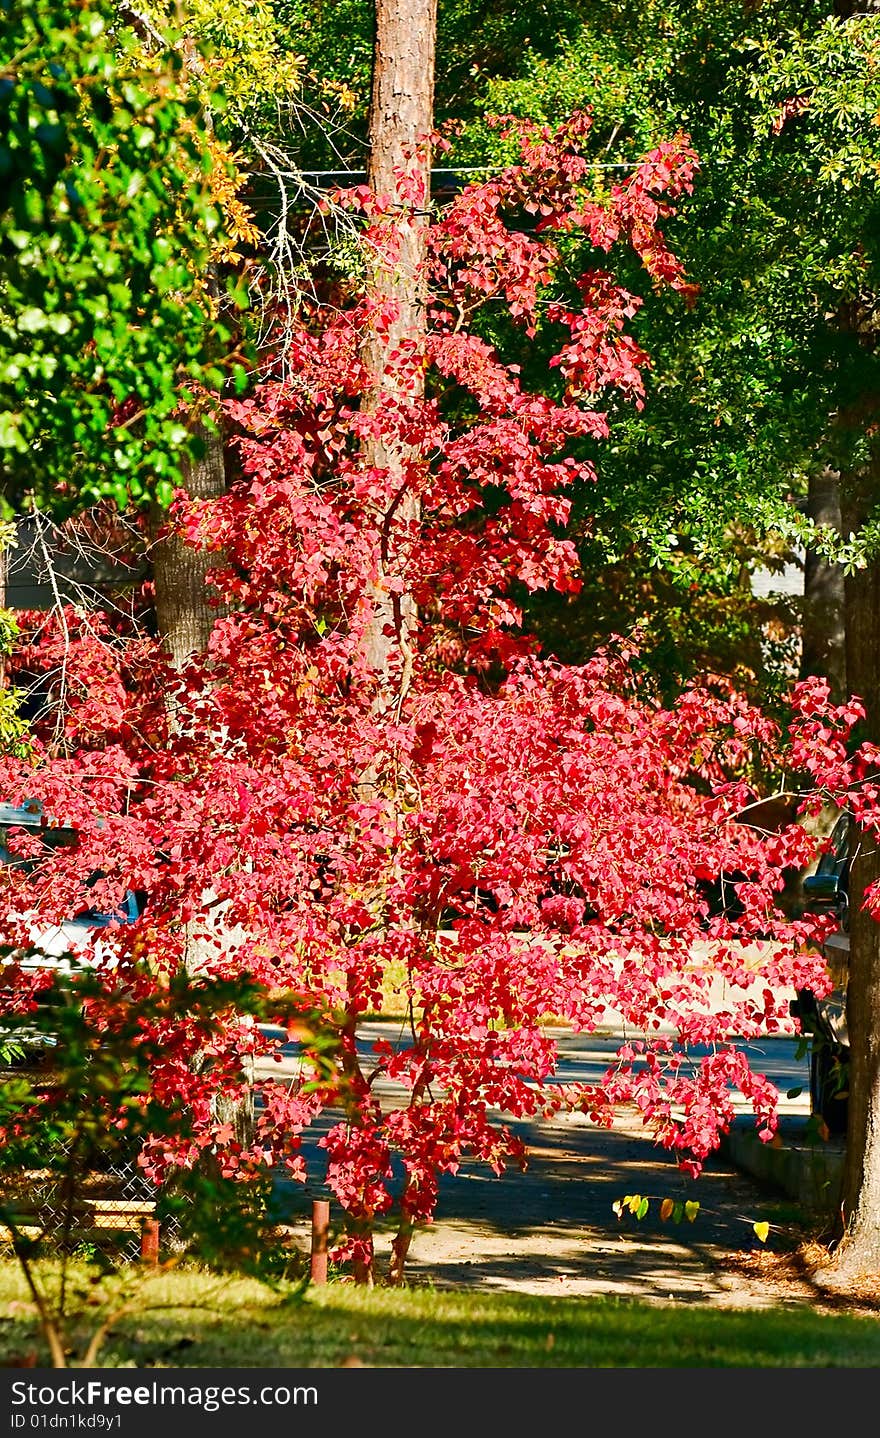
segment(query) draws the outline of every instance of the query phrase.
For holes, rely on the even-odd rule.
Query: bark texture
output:
[[[368,180],[373,194],[391,202],[377,234],[378,246],[369,279],[371,296],[378,308],[393,316],[386,328],[367,330],[361,352],[369,379],[364,409],[379,416],[389,403],[419,399],[425,390],[421,359],[426,335],[427,259],[437,0],[375,0],[375,35],[370,118]],[[373,437],[364,444],[364,465],[386,472],[385,511],[376,516],[382,546],[367,597],[373,609],[363,638],[364,658],[376,680],[378,712],[403,702],[410,682],[417,610],[405,582],[407,534],[419,524],[420,503],[412,484],[415,453],[398,442]],[[392,1283],[401,1281],[411,1234],[406,1225],[397,1236],[388,1277]],[[359,1260],[354,1266],[356,1282],[373,1283],[373,1263]],[[379,776],[372,770],[362,775],[362,789],[372,793]],[[390,588],[387,580],[403,576],[403,589]],[[400,172],[407,174],[406,196],[399,191]]]
[[[437,0],[376,0],[376,25],[370,117],[368,179],[372,193],[394,201],[386,224],[391,243],[374,265],[370,286],[378,303],[392,302],[397,312],[387,331],[367,333],[362,354],[371,379],[365,406],[376,413],[389,398],[404,393],[416,398],[424,391],[422,367],[398,367],[401,352],[417,353],[426,333],[426,267],[430,188],[430,133],[432,129]],[[392,526],[398,543],[407,525],[419,522],[419,499],[408,490],[407,464],[411,456],[403,447],[391,447],[378,440],[365,444],[365,464],[389,471],[388,507],[381,519],[383,550],[370,596],[375,610],[365,638],[365,654],[388,703],[390,658],[395,644],[402,656],[401,691],[406,689],[415,612],[411,596],[389,594],[385,584],[389,568],[399,566],[400,556],[392,553]],[[400,170],[416,176],[419,195],[413,200],[397,199]]]
[[[158,539],[164,517],[160,511],[154,509],[152,519],[154,541],[152,553],[156,619],[159,633],[174,666],[179,669],[192,654],[205,652],[219,611],[206,580],[207,572],[217,564],[216,555],[194,549],[174,533]],[[192,498],[210,499],[219,497],[226,490],[222,434],[211,431],[199,422],[193,429],[205,446],[203,457],[187,462],[183,475],[183,486]]]

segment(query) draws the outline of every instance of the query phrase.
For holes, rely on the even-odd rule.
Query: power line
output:
[[[334,180],[347,178],[366,180],[367,176],[366,170],[303,170],[290,171],[291,177],[300,177],[304,179],[315,179],[330,178]],[[432,176],[450,176],[464,174],[496,174],[500,166],[473,166],[432,168],[431,172]],[[629,170],[635,168],[636,162],[596,162],[589,162],[590,169]]]
[[[260,182],[272,181],[274,196],[277,185],[282,184],[285,189],[295,190],[297,186],[311,190],[315,193],[364,185],[368,183],[367,169],[314,169],[302,170],[291,167],[275,169],[270,175],[269,169],[254,169],[243,172],[245,179],[249,181],[251,194],[260,191]],[[485,165],[430,169],[430,185],[432,193],[455,192],[462,190],[469,178],[498,174],[501,167]],[[588,164],[591,171],[634,173],[637,163],[595,161]]]

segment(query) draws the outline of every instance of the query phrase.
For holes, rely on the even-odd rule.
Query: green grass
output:
[[[409,1000],[407,992],[408,972],[406,964],[398,960],[393,960],[386,964],[382,977],[382,998],[381,1009],[365,1015],[366,1019],[399,1019],[404,1020],[409,1017]]]
[[[143,1299],[164,1307],[137,1311],[120,1321],[99,1358],[99,1366],[186,1368],[337,1367],[353,1360],[370,1367],[873,1367],[880,1366],[880,1321],[871,1318],[819,1314],[809,1307],[726,1311],[691,1305],[651,1305],[624,1299],[579,1299],[422,1288],[363,1290],[341,1281],[285,1298],[252,1280],[214,1277],[198,1270],[178,1271],[148,1280]],[[41,1365],[47,1362],[31,1316],[23,1310],[24,1288],[13,1262],[0,1261],[0,1361],[5,1364],[36,1354]],[[87,1330],[84,1324],[77,1339],[80,1346]]]

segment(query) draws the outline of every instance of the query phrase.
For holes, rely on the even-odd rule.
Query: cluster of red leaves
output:
[[[690,690],[670,709],[637,693],[623,645],[574,668],[537,656],[520,629],[515,587],[576,589],[575,552],[563,534],[572,482],[594,477],[583,446],[608,434],[600,399],[616,391],[640,404],[645,357],[625,327],[638,305],[603,266],[576,277],[546,314],[561,336],[554,363],[565,383],[556,398],[533,392],[469,324],[486,301],[500,301],[529,334],[566,273],[554,236],[582,229],[606,256],[617,244],[636,252],[654,281],[691,293],[657,225],[691,184],[695,160],[683,140],[659,148],[601,203],[591,198],[583,118],[556,132],[524,126],[521,161],[492,182],[466,187],[431,228],[429,329],[419,351],[403,342],[388,361],[396,376],[382,405],[359,405],[369,381],[360,353],[363,333],[393,319],[366,300],[308,316],[290,345],[297,376],[228,406],[244,475],[220,501],[178,501],[173,520],[192,542],[217,552],[213,581],[225,602],[208,653],[174,673],[145,637],[109,644],[67,625],[65,749],[36,734],[36,763],[0,762],[3,796],[40,798],[49,814],[79,830],[79,849],[54,851],[27,880],[7,869],[3,885],[20,889],[1,937],[26,944],[33,913],[45,924],[83,908],[85,878],[100,869],[100,904],[110,908],[130,888],[150,895],[141,920],[103,932],[105,963],[144,982],[197,958],[204,973],[249,972],[275,994],[302,994],[322,1009],[339,1048],[334,1078],[315,1068],[302,1091],[266,1082],[254,1150],[240,1153],[230,1127],[219,1129],[193,1059],[205,1036],[180,1024],[155,1085],[196,1110],[195,1138],[165,1138],[146,1155],[155,1176],[210,1147],[231,1173],[282,1161],[301,1176],[300,1140],[323,1113],[328,1184],[358,1224],[348,1254],[369,1259],[371,1217],[398,1202],[407,1221],[431,1218],[440,1176],[474,1155],[498,1171],[524,1154],[506,1120],[573,1106],[608,1125],[618,1104],[636,1104],[660,1141],[697,1169],[730,1120],[733,1086],[750,1100],[768,1138],[775,1128],[775,1091],[749,1068],[731,1038],[787,1028],[787,987],[827,984],[806,923],[786,923],[776,904],[784,872],[810,857],[802,827],[766,838],[732,820],[752,796],[744,777],[783,744],[773,725],[722,685]],[[546,1017],[590,1033],[613,1010],[637,1033],[599,1085],[560,1085]],[[815,686],[803,692],[796,765],[840,789],[851,711],[834,712]],[[389,674],[380,681],[364,656],[379,586],[418,603],[418,627],[406,638],[389,625]],[[273,1041],[255,1026],[231,1021],[217,1042],[212,1081],[234,1094],[240,1053],[271,1053]],[[364,1050],[356,1029],[394,980],[411,1007],[407,1033]],[[707,890],[721,873],[740,876],[743,917],[711,914]],[[393,208],[354,194],[377,254],[393,234]],[[58,665],[60,634],[45,633],[27,663]],[[364,464],[366,439],[404,458],[396,467]],[[540,217],[535,235],[511,226],[523,212]]]

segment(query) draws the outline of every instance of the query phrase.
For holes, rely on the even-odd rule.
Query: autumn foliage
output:
[[[521,159],[493,181],[467,186],[432,222],[425,345],[396,350],[383,403],[367,406],[362,337],[390,320],[368,290],[304,315],[285,352],[294,377],[268,380],[226,410],[242,475],[217,502],[177,501],[171,522],[217,556],[213,580],[221,604],[209,651],[175,672],[147,634],[119,634],[90,615],[68,613],[65,629],[43,630],[25,656],[30,670],[64,668],[65,710],[34,733],[32,760],[0,764],[3,795],[41,799],[47,813],[79,830],[79,848],[53,851],[28,878],[6,869],[5,941],[28,944],[30,923],[8,917],[18,909],[55,922],[86,905],[114,908],[128,888],[149,895],[140,920],[102,933],[107,990],[160,988],[180,969],[253,976],[271,996],[300,996],[338,1045],[333,1077],[308,1061],[311,1030],[300,1029],[306,1083],[261,1082],[255,1142],[244,1149],[212,1098],[242,1086],[242,1054],[272,1054],[270,1034],[231,1013],[204,1067],[204,1033],[170,1022],[154,1089],[187,1108],[188,1128],[146,1144],[142,1160],[156,1179],[210,1151],[228,1174],[280,1163],[302,1178],[304,1139],[318,1132],[329,1186],[352,1221],[338,1256],[371,1266],[373,1218],[397,1210],[396,1276],[400,1277],[411,1225],[432,1217],[440,1178],[474,1156],[497,1171],[526,1157],[509,1120],[572,1108],[607,1126],[621,1106],[636,1104],[648,1129],[693,1172],[718,1144],[740,1088],[770,1138],[778,1095],[730,1040],[791,1028],[784,985],[827,990],[824,966],[807,942],[816,920],[787,921],[778,905],[784,871],[806,863],[812,843],[798,825],[769,837],[734,821],[772,765],[809,771],[828,750],[815,789],[847,783],[845,737],[858,709],[831,710],[820,684],[800,690],[792,740],[719,680],[665,707],[635,682],[626,641],[569,668],[540,653],[522,629],[518,595],[541,588],[577,590],[575,550],[565,535],[572,487],[596,482],[591,456],[620,400],[643,404],[646,359],[629,327],[640,302],[614,279],[615,254],[636,254],[654,283],[693,297],[660,226],[691,187],[696,160],[681,137],[651,153],[600,201],[592,197],[588,117],[557,131],[521,126]],[[590,1034],[613,1009],[633,1036],[596,1086],[558,1084],[550,1020]],[[559,336],[546,393],[530,390],[479,329],[491,306],[503,306],[529,339],[539,322]],[[339,199],[363,216],[363,247],[372,264],[393,266],[402,206],[423,201],[402,173],[398,197],[351,191]],[[387,674],[378,675],[365,655],[379,577],[390,600]],[[370,1047],[357,1030],[397,986],[410,1018]],[[718,913],[709,897],[719,874],[736,876],[741,914]],[[6,999],[21,1006],[45,978],[7,968]],[[581,231],[590,239],[596,266],[572,275],[566,238]],[[395,465],[365,464],[378,440]],[[404,597],[418,607],[414,630],[401,620]]]

